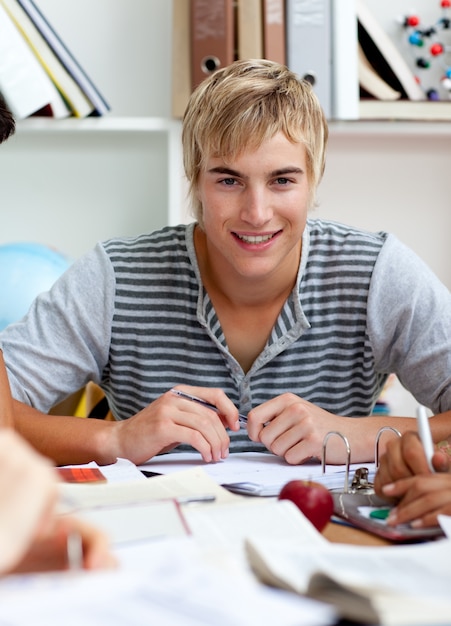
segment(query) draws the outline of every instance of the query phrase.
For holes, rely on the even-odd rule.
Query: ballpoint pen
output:
[[[176,389],[169,390],[174,394],[180,397],[190,401],[195,402],[212,410],[219,414],[218,408],[214,405],[198,397],[184,392]],[[239,422],[244,425],[247,424],[247,418],[245,415],[239,414]]]
[[[417,408],[417,424],[419,436],[422,443],[429,467],[432,472],[435,471],[432,464],[432,457],[434,453],[434,447],[429,424],[429,419],[425,407],[420,404]]]

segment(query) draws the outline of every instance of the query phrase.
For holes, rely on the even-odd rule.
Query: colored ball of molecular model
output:
[[[415,66],[418,72],[417,79],[429,100],[441,100],[441,93],[446,98],[451,98],[451,58],[447,58],[451,50],[450,40],[451,34],[451,19],[450,14],[451,0],[440,0],[439,4],[442,14],[432,26],[423,27],[419,15],[408,15],[404,17],[402,24],[407,33],[407,41],[414,56]],[[438,85],[432,84],[427,72],[438,63],[440,68]]]

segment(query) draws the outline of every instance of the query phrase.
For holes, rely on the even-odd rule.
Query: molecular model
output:
[[[433,26],[421,26],[420,16],[413,14],[407,15],[400,20],[407,34],[407,42],[414,58],[415,69],[418,73],[417,79],[429,100],[434,101],[442,99],[451,99],[451,20],[450,16],[451,0],[440,0],[438,4],[442,14]],[[438,84],[428,84],[432,79],[431,69],[439,65]]]

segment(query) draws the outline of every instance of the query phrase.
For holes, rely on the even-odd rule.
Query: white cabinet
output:
[[[36,118],[19,122],[16,135],[0,148],[1,216],[0,243],[15,241],[36,241],[53,246],[75,258],[99,240],[118,235],[132,235],[181,221],[183,198],[180,140],[180,122],[170,119],[171,85],[170,75],[172,2],[168,0],[35,0],[38,5],[111,106],[111,112],[103,118],[57,120]]]

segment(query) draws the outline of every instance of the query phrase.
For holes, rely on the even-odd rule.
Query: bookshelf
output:
[[[133,235],[172,223],[180,223],[184,191],[182,175],[180,144],[180,122],[170,118],[170,71],[172,2],[166,0],[35,0],[38,5],[111,105],[111,113],[101,118],[56,120],[41,118],[30,118],[19,122],[15,136],[0,149],[3,224],[0,234],[0,243],[29,240],[51,245],[76,259],[99,240],[118,235]]]
[[[180,145],[180,122],[171,118],[171,40],[172,0],[35,0],[111,104],[112,110],[105,118],[78,120],[29,119],[20,123],[15,137],[0,148],[2,196],[2,225],[0,243],[22,240],[30,240],[48,244],[76,257],[92,247],[96,241],[117,235],[132,235],[186,219]],[[392,230],[424,259],[451,289],[451,269],[446,234],[451,232],[451,215],[449,211],[449,146],[451,124],[431,122],[332,122],[326,173],[320,189],[317,216],[339,220],[365,228]],[[382,1],[389,16],[392,10],[386,0]]]

